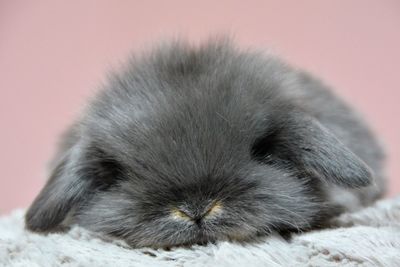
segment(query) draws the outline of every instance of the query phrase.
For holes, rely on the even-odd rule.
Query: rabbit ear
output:
[[[343,186],[353,188],[361,187],[369,185],[372,181],[372,172],[368,166],[339,140],[326,128],[316,120],[303,114],[295,114],[288,122],[286,130],[280,138],[286,146],[286,148],[292,161],[301,166],[305,172],[322,179]]]
[[[26,227],[33,231],[54,231],[62,228],[61,225],[69,212],[74,208],[78,208],[93,196],[94,193],[108,188],[117,178],[119,170],[116,163],[108,157],[104,157],[100,150],[89,147],[85,147],[79,140],[65,151],[53,171],[50,178],[40,193],[33,202],[26,214]]]
[[[253,153],[257,158],[261,158],[268,154],[281,161],[288,162],[303,173],[310,177],[316,177],[326,181],[331,182],[344,187],[355,188],[369,185],[372,181],[372,172],[368,166],[339,140],[327,129],[316,120],[302,113],[295,113],[284,123],[280,124],[276,132],[256,142],[253,148]]]
[[[44,187],[34,201],[27,212],[25,219],[27,228],[34,231],[47,231],[56,230],[65,218],[68,212],[87,195],[90,190],[90,180],[83,177],[82,173],[79,173],[79,165],[76,158],[81,152],[79,151],[80,147],[76,144],[63,154]]]

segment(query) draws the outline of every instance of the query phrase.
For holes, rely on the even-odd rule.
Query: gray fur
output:
[[[215,40],[196,48],[183,42],[172,42],[136,59],[131,59],[123,72],[113,74],[104,88],[92,101],[80,120],[68,131],[54,162],[55,167],[49,180],[28,211],[26,217],[27,228],[34,231],[45,232],[57,230],[74,223],[95,231],[124,239],[134,247],[148,246],[157,247],[212,242],[218,240],[250,241],[273,232],[301,231],[323,226],[325,222],[342,210],[368,204],[380,196],[384,188],[382,169],[383,154],[376,140],[362,120],[324,85],[306,73],[295,69],[272,56],[238,50],[227,41]],[[338,194],[349,195],[358,203],[341,203]],[[174,209],[182,212],[188,217],[174,217]],[[221,208],[210,214],[217,202],[221,204]]]

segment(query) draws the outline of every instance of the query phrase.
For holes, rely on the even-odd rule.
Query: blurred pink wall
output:
[[[5,212],[17,207],[26,207],[38,192],[45,180],[45,165],[54,150],[54,146],[59,135],[78,113],[87,97],[95,91],[107,69],[119,63],[130,51],[139,51],[153,42],[173,36],[186,36],[195,42],[204,39],[210,34],[229,32],[235,36],[239,44],[244,47],[271,48],[294,64],[304,67],[323,78],[364,113],[387,145],[389,154],[388,173],[390,177],[390,194],[400,193],[400,131],[400,76],[400,1],[389,1],[342,0],[330,1],[217,1],[209,0],[195,1],[61,1],[45,0],[41,1],[3,0],[0,4],[0,161],[1,170],[0,212]]]

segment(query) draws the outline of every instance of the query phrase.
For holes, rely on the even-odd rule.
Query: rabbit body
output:
[[[384,192],[383,166],[383,153],[375,137],[360,117],[321,82],[305,72],[291,67],[276,57],[255,52],[240,51],[227,41],[211,41],[198,47],[193,47],[183,42],[173,42],[135,59],[131,59],[123,71],[112,75],[106,85],[93,99],[81,118],[65,134],[54,161],[51,175],[47,183],[28,211],[26,217],[27,229],[40,232],[60,230],[74,223],[103,234],[122,238],[134,247],[150,246],[157,247],[213,242],[219,240],[250,241],[275,231],[284,232],[298,231],[320,227],[343,210],[354,209],[371,203]]]

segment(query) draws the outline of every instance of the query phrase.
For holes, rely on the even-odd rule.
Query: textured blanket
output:
[[[268,237],[261,243],[245,245],[224,242],[202,246],[195,246],[191,248],[176,248],[169,251],[148,249],[130,249],[121,241],[104,241],[93,234],[79,227],[75,227],[65,234],[50,234],[46,236],[27,232],[24,228],[22,210],[14,211],[11,215],[0,218],[0,266],[25,266],[29,267],[64,266],[158,266],[259,266],[400,266],[400,197],[393,199],[380,201],[373,206],[354,213],[344,214],[334,220],[337,228],[310,232],[296,235],[289,241],[277,236]]]

